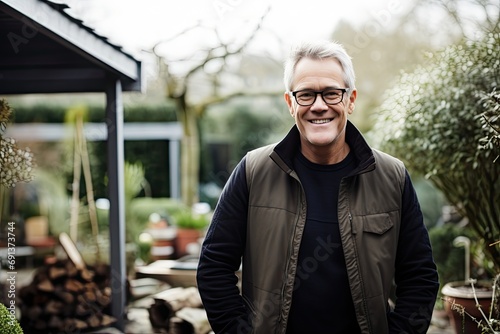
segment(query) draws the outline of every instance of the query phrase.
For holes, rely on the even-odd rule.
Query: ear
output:
[[[293,118],[294,116],[293,102],[291,97],[289,93],[287,92],[284,93],[284,98],[288,107],[290,114],[291,114]]]
[[[354,112],[355,106],[355,101],[357,97],[357,91],[355,88],[351,93],[349,99],[348,109],[348,113],[351,114]]]

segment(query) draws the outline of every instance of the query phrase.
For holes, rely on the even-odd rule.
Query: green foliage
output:
[[[33,173],[35,165],[32,154],[29,149],[22,149],[18,148],[14,139],[5,137],[4,133],[10,120],[12,110],[6,100],[0,98],[0,186],[13,187],[19,182],[28,182],[34,179]]]
[[[442,213],[442,207],[444,203],[444,199],[442,193],[433,186],[431,182],[423,178],[416,178],[413,182],[421,207],[422,212],[424,217],[424,222],[427,228],[431,228],[436,225]]]
[[[358,90],[358,95],[355,112],[348,117],[364,132],[370,130],[374,123],[372,112],[383,103],[383,93],[397,77],[402,69],[409,70],[424,61],[424,50],[433,49],[429,36],[421,31],[427,27],[418,27],[419,34],[415,34],[414,30],[410,27],[412,23],[402,20],[395,15],[391,18],[398,28],[392,29],[383,29],[388,27],[377,26],[380,22],[371,19],[359,25],[355,25],[349,20],[343,20],[338,23],[331,38],[342,43],[353,58],[353,63],[356,70],[356,86]],[[380,33],[372,34],[374,29],[381,29]]]
[[[10,313],[6,306],[4,304],[0,303],[0,333],[5,334],[23,334],[23,331],[17,320],[12,318]]]
[[[432,228],[429,232],[429,236],[432,246],[434,259],[437,266],[441,286],[448,282],[455,281],[460,281],[465,279],[465,259],[464,248],[458,248],[453,245],[453,240],[459,236],[464,236],[471,237],[470,231],[452,223],[448,223],[443,225]]]
[[[126,223],[134,226],[135,233],[134,237],[137,237],[141,231],[145,229],[149,220],[149,216],[153,213],[156,213],[165,218],[169,224],[174,224],[174,217],[179,213],[187,209],[180,200],[169,198],[157,198],[139,197],[131,200],[130,204],[130,220]]]
[[[289,130],[294,123],[293,119],[289,114],[282,97],[242,97],[211,107],[200,122],[202,139],[202,148],[201,181],[207,183],[214,182],[218,187],[223,187],[228,178],[230,173],[239,160],[250,150],[280,140]],[[204,198],[203,201],[209,202],[213,207],[217,199]]]
[[[49,228],[51,233],[56,236],[63,232],[69,233],[69,200],[64,179],[56,172],[50,171],[43,168],[37,169],[36,178],[33,182],[37,192],[39,205],[39,214],[47,216],[50,225]],[[26,218],[30,216],[25,215]]]
[[[140,194],[142,196],[165,197],[170,196],[170,182],[169,175],[170,171],[169,158],[169,142],[165,140],[145,140],[141,141],[135,140],[127,140],[124,144],[124,151],[125,159],[131,163],[140,162],[145,168],[145,178],[147,181],[150,188],[150,193],[145,191]],[[99,155],[101,159],[105,156]],[[102,145],[105,143],[99,143]]]
[[[484,138],[492,133],[481,122],[481,115],[495,113],[498,117],[498,99],[492,106],[484,101],[484,97],[496,92],[500,75],[500,63],[498,56],[500,49],[500,33],[491,33],[483,40],[451,46],[436,55],[430,55],[428,64],[419,67],[411,73],[403,73],[395,87],[389,91],[389,96],[381,108],[379,121],[374,128],[375,140],[382,149],[404,160],[410,170],[426,176],[442,192],[449,202],[457,207],[463,216],[467,217],[473,230],[489,245],[498,240],[500,231],[500,164],[493,161],[500,153],[500,147],[493,145],[483,145]],[[486,247],[485,252],[500,269],[500,247]]]
[[[487,149],[492,149],[495,147],[500,147],[500,91],[495,90],[489,93],[483,92],[479,93],[480,100],[483,105],[485,112],[481,115],[480,119],[484,129],[486,133],[484,137],[479,140],[482,146]],[[500,155],[497,155],[494,160],[495,162],[499,159]]]
[[[17,123],[29,123],[33,122],[54,123],[64,123],[68,106],[61,104],[38,104],[34,105],[16,105],[13,120]],[[124,106],[124,122],[172,122],[177,120],[175,108],[173,104],[166,103],[159,105]],[[104,106],[96,105],[87,105],[86,121],[91,122],[105,122],[105,111]]]
[[[144,176],[145,172],[144,168],[140,162],[133,163],[125,162],[124,171],[124,185],[125,201],[128,203],[140,192],[143,186],[144,182]]]
[[[180,212],[175,215],[175,225],[180,228],[187,229],[196,229],[201,230],[208,226],[209,220],[206,215],[198,214],[193,213],[192,210],[185,210]]]
[[[248,105],[241,106],[233,113],[228,117],[228,125],[232,135],[232,141],[235,145],[233,148],[233,159],[240,159],[249,151],[265,144],[271,134],[271,130],[269,122],[269,118],[262,114],[258,115],[251,112]]]
[[[139,105],[141,106],[124,106],[124,122],[173,122],[177,121],[175,105],[171,102],[166,101],[166,102],[159,105],[149,106]]]

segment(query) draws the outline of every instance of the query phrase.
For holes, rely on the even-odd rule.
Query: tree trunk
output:
[[[199,134],[197,120],[196,110],[193,108],[188,106],[185,100],[185,95],[181,95],[177,100],[178,106],[178,117],[183,126],[183,136],[181,144],[181,193],[183,202],[190,207],[198,201],[200,150]]]

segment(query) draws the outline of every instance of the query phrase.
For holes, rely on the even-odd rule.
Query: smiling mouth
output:
[[[316,120],[311,120],[308,122],[315,124],[323,124],[331,122],[334,119],[318,119]]]

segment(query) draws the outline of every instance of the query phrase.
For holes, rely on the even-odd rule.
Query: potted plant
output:
[[[469,280],[468,285],[463,282],[452,282],[448,283],[443,287],[442,292],[444,296],[445,306],[453,325],[456,333],[477,334],[483,334],[487,333],[496,334],[500,333],[500,274],[492,281],[483,281]]]
[[[198,244],[203,235],[203,231],[209,224],[208,212],[205,210],[199,210],[195,208],[200,207],[200,204],[192,209],[188,209],[180,212],[175,216],[175,225],[177,229],[175,244],[176,254],[178,258],[193,253],[188,250],[189,244]]]
[[[454,247],[464,247],[465,251],[465,272],[463,281],[454,281],[446,283],[441,291],[443,298],[446,312],[456,333],[480,334],[484,332],[490,324],[494,310],[498,310],[494,303],[496,282],[492,285],[490,280],[478,281],[470,279],[471,259],[471,243],[469,238],[464,236],[458,236],[453,241]],[[491,316],[485,316],[485,312]]]

